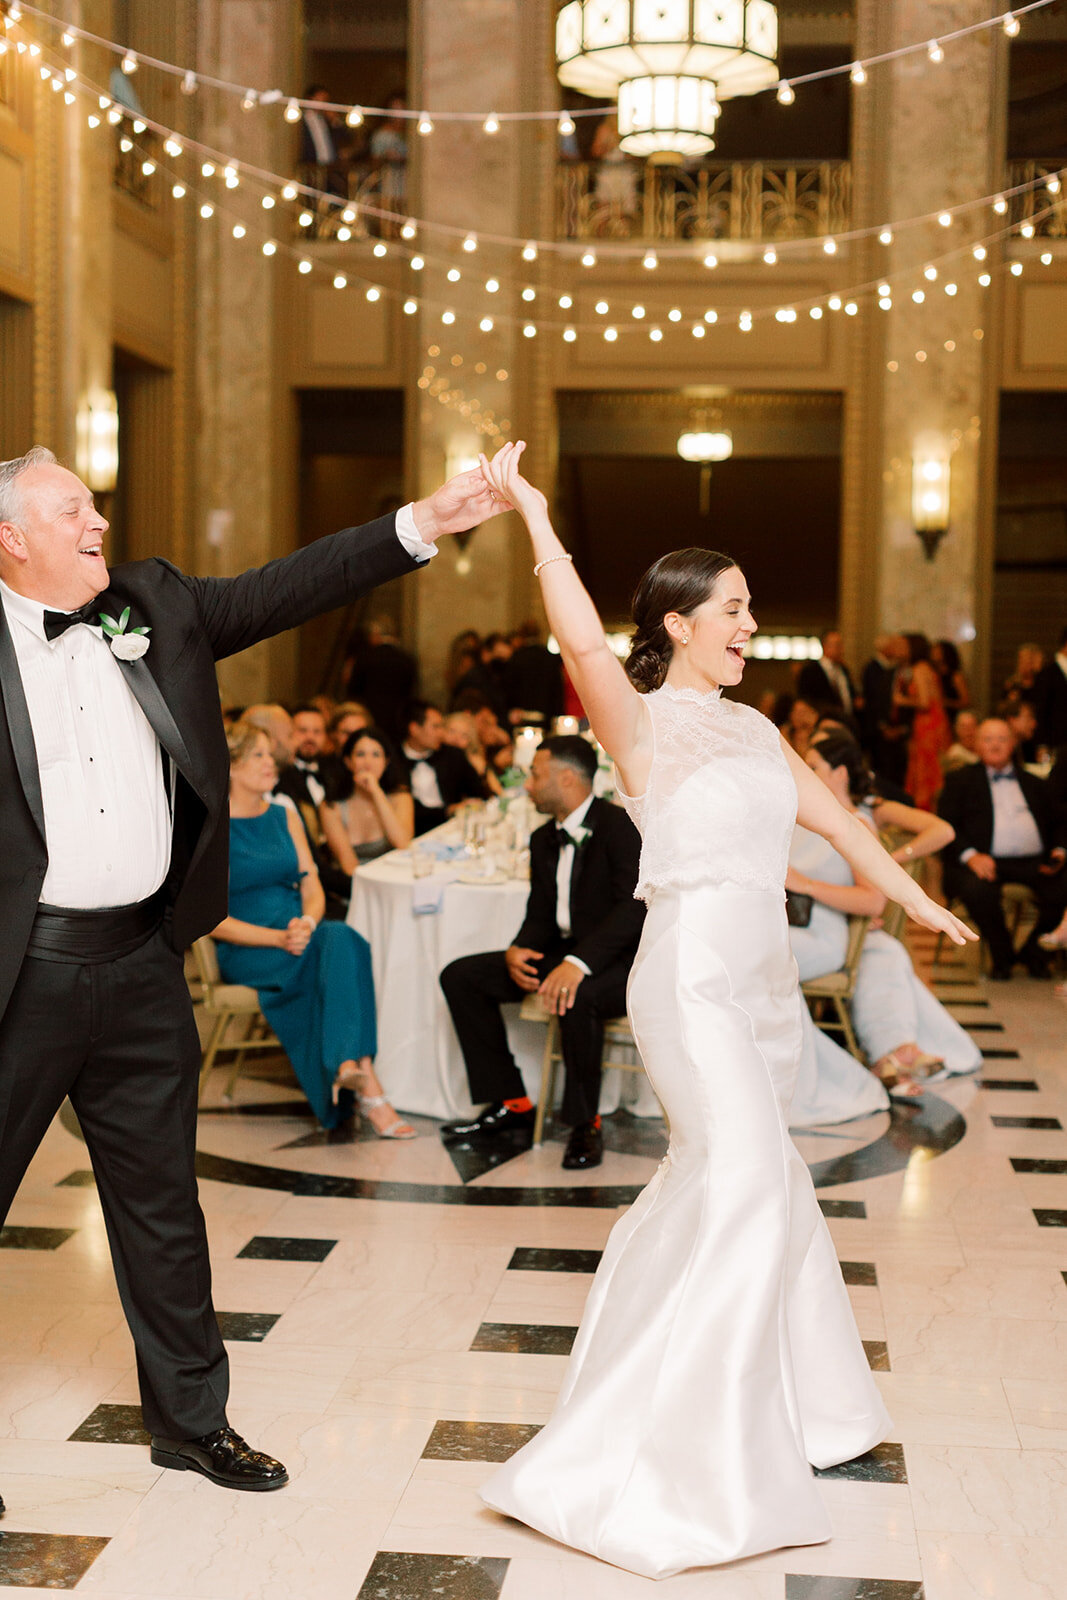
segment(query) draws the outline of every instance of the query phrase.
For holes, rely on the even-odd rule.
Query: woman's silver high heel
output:
[[[370,1124],[379,1138],[386,1139],[405,1140],[417,1138],[416,1131],[396,1116],[395,1120],[384,1129],[379,1129]],[[383,1095],[371,1097],[362,1096],[359,1100],[359,1109],[363,1111],[389,1105],[387,1097]]]

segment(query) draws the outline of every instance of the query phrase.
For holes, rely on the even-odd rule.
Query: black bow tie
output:
[[[562,825],[557,823],[555,829],[560,848],[562,849],[569,845],[574,847],[575,841],[571,833]]]
[[[1016,775],[1014,771],[1010,769],[990,773],[990,781],[993,783],[1000,781],[1016,781]]]
[[[97,598],[77,610],[70,612],[62,612],[45,609],[43,613],[43,625],[46,638],[51,641],[59,637],[70,627],[78,623],[93,624],[97,622],[98,610]]]

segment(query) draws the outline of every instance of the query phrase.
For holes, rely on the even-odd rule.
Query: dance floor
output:
[[[432,1123],[410,1144],[328,1140],[315,1132],[284,1071],[255,1066],[225,1106],[218,1072],[200,1126],[202,1194],[211,1240],[217,1306],[231,1361],[233,1425],[290,1467],[291,1486],[275,1495],[236,1494],[151,1466],[141,1426],[131,1346],[120,1311],[87,1155],[68,1113],[50,1130],[0,1238],[0,1486],[9,1510],[0,1525],[0,1586],[29,1596],[67,1588],[99,1600],[628,1600],[647,1593],[690,1600],[1044,1600],[1067,1592],[1067,1006],[1028,977],[988,986],[955,954],[937,990],[982,1044],[984,1075],[934,1086],[924,1104],[797,1139],[814,1172],[871,1364],[893,1419],[891,1439],[868,1457],[822,1476],[834,1540],[656,1584],[595,1563],[485,1509],[477,1486],[547,1419],[601,1249],[618,1214],[652,1173],[665,1148],[662,1127],[619,1113],[609,1121],[605,1164],[590,1174],[563,1174],[558,1141],[492,1165],[440,1146]]]

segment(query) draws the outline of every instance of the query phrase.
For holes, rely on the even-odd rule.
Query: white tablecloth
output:
[[[442,1118],[466,1115],[472,1110],[462,1057],[437,976],[446,965],[458,957],[508,947],[521,927],[529,886],[524,880],[474,886],[455,881],[456,865],[441,866],[434,880],[421,880],[420,886],[446,879],[440,912],[416,916],[413,911],[414,880],[409,856],[398,851],[358,868],[347,921],[370,942],[378,1015],[379,1051],[375,1065],[385,1091],[399,1111]],[[532,1099],[538,1098],[545,1026],[521,1021],[514,1006],[504,1008],[510,1043]]]

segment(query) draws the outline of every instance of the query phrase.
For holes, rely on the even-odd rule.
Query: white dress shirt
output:
[[[168,870],[171,847],[171,821],[160,745],[99,628],[78,622],[53,642],[46,639],[43,622],[44,605],[0,585],[0,594],[15,650],[35,743],[42,792],[48,864],[41,892],[42,903],[69,908],[101,909],[147,900],[160,886]]]
[[[44,609],[65,610],[21,596],[0,581],[0,598],[12,638],[34,738],[41,785],[48,863],[41,891],[42,903],[73,909],[104,909],[146,900],[162,885],[169,866],[172,832],[162,750],[99,627],[77,622],[52,642],[47,639],[43,623]],[[397,535],[405,551],[422,564],[437,552],[418,535],[411,504],[397,512]]]
[[[559,824],[571,837],[574,842],[561,839],[556,879],[557,897],[557,923],[561,937],[569,937],[571,932],[570,894],[573,871],[578,845],[575,836],[583,826],[594,797],[591,793],[588,798]],[[586,963],[568,955],[567,959],[589,976],[590,970]]]
[[[1039,829],[1027,802],[1014,769],[1010,766],[999,771],[987,767],[994,813],[994,826],[990,853],[996,858],[1012,858],[1043,855],[1044,847]]]
[[[403,753],[411,763],[410,782],[413,799],[427,809],[443,809],[444,803],[436,773],[430,762],[430,753],[416,750],[405,742],[402,747]]]
[[[304,114],[304,120],[315,155],[316,161],[322,164],[331,164],[337,160],[336,146],[332,130],[324,115],[319,111],[306,108]]]
[[[838,695],[846,714],[852,714],[852,698],[847,675],[839,664],[831,661],[824,657],[820,662],[822,669]]]

